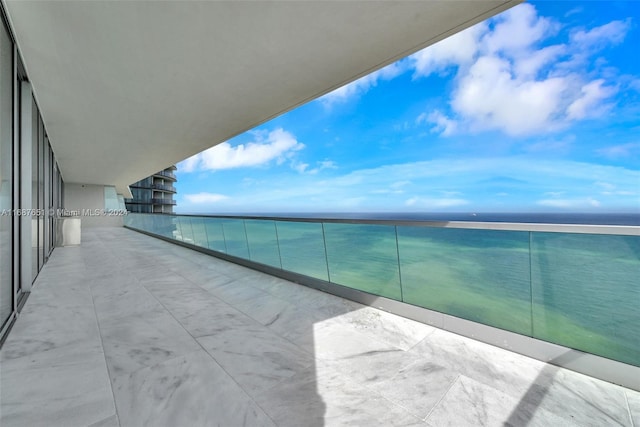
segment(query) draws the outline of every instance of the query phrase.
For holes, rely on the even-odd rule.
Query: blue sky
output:
[[[562,2],[528,2],[378,71],[178,164],[178,213],[371,212],[640,212],[640,6],[640,2]]]

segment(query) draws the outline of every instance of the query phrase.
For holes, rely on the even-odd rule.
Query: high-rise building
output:
[[[173,165],[148,177],[134,183],[129,186],[133,197],[125,199],[125,204],[128,211],[135,213],[173,213],[173,207],[177,204],[173,197],[176,192],[174,184],[177,180],[175,172],[177,166]]]

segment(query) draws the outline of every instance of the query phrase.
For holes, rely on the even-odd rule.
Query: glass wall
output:
[[[35,100],[32,98],[31,102],[32,120],[31,126],[32,130],[31,141],[31,163],[32,167],[31,172],[31,205],[34,209],[38,207],[38,163],[40,131],[40,121]],[[31,277],[32,281],[35,280],[39,270],[38,235],[38,222],[36,217],[30,216],[31,230],[31,260],[32,264]]]
[[[13,311],[13,263],[12,252],[13,244],[12,240],[13,222],[12,210],[13,206],[12,198],[13,182],[13,157],[12,153],[13,143],[13,46],[9,35],[4,27],[0,23],[0,65],[0,331],[9,319]]]
[[[640,236],[633,226],[624,232],[613,227],[610,234],[590,234],[586,231],[555,232],[456,228],[421,225],[371,224],[320,220],[294,221],[259,219],[174,216],[175,239],[255,262],[479,323],[565,346],[640,367],[640,312],[637,308],[640,296]],[[148,219],[162,216],[131,214],[124,219],[127,226],[167,236]]]
[[[54,208],[62,208],[62,180],[44,124],[16,49],[4,21],[0,20],[0,312],[0,341],[4,335],[17,310],[21,297],[30,290],[30,285],[48,258],[54,246]]]

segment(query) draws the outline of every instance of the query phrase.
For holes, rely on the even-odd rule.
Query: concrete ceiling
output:
[[[115,185],[120,193],[127,194],[129,184],[247,130],[274,117],[517,4],[520,1],[446,1],[356,2],[304,1],[294,2],[250,1],[39,1],[3,0],[56,156],[66,182]]]

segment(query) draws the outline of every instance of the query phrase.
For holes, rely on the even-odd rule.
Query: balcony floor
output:
[[[84,229],[82,247],[57,248],[37,279],[32,293],[0,353],[0,426],[273,426],[420,426],[538,425],[543,426],[640,426],[640,393],[547,364],[245,268],[122,228]]]

